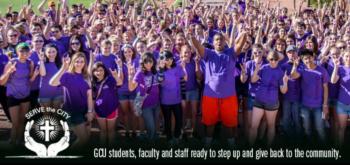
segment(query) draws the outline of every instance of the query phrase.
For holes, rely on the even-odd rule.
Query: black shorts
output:
[[[267,104],[262,102],[255,99],[254,104],[253,106],[267,111],[275,111],[279,109],[279,101],[275,102],[277,103],[271,104]]]
[[[15,106],[19,106],[21,103],[30,102],[31,98],[30,100],[30,96],[24,97],[26,98],[19,99],[15,98],[12,96],[8,96],[7,99],[7,105],[9,108]]]

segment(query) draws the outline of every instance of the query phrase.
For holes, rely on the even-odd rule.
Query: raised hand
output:
[[[40,51],[38,57],[40,61],[45,61],[45,55],[43,51]]]
[[[32,151],[36,153],[38,157],[47,157],[47,149],[45,145],[37,142],[30,136],[30,131],[34,122],[33,120],[29,121],[28,121],[25,128],[24,137],[25,144],[26,148],[27,148]]]
[[[62,119],[60,122],[64,132],[64,136],[57,142],[50,145],[49,146],[47,150],[47,154],[50,158],[51,157],[57,156],[58,153],[68,148],[69,144],[70,136],[69,128],[67,122],[63,122]]]
[[[299,66],[300,61],[300,57],[297,57],[293,59],[293,66],[297,67],[298,66]]]
[[[70,57],[66,56],[68,57],[64,57],[63,60],[63,64],[62,66],[64,69],[68,69],[69,66],[71,61]]]
[[[332,58],[333,62],[335,67],[339,67],[339,66],[341,62],[340,61],[340,57],[336,58]]]
[[[39,71],[39,66],[35,67],[35,68],[33,73],[34,77],[38,76],[40,72]]]
[[[117,70],[109,68],[109,70],[111,74],[114,78],[118,77],[118,73]]]
[[[283,78],[283,82],[285,85],[288,81],[289,80],[289,76],[287,75],[287,71],[285,71]]]
[[[115,62],[117,65],[120,70],[123,66],[122,67],[123,63],[122,60],[120,58],[117,58],[116,57]]]
[[[135,68],[130,62],[128,65],[128,75],[131,77],[133,77],[135,74],[136,73]]]
[[[16,66],[17,62],[13,62],[15,63],[11,63],[8,70],[7,71],[8,74],[11,74],[16,71]]]

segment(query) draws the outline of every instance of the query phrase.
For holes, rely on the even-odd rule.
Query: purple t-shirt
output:
[[[340,79],[340,87],[338,100],[342,103],[348,105],[350,105],[350,67],[340,66],[338,72]]]
[[[56,62],[48,62],[44,64],[45,66],[46,74],[47,75],[40,77],[40,86],[39,84],[40,89],[39,94],[39,98],[51,98],[64,95],[63,94],[63,90],[61,86],[53,86],[49,85],[49,82],[52,77],[58,72],[58,68],[55,63]]]
[[[312,70],[307,68],[300,69],[299,74],[300,72],[301,78],[301,84],[302,100],[302,104],[305,106],[312,108],[318,108],[322,106],[323,102],[323,84],[328,83],[329,81],[329,76],[327,72],[324,68],[320,66],[316,66],[316,68]]]
[[[11,74],[6,84],[7,90],[6,92],[7,96],[11,96],[17,99],[22,99],[28,97],[30,93],[30,66],[31,62],[32,61],[28,60],[25,62],[24,63],[20,62],[18,58],[16,58],[11,60],[12,63],[17,62],[16,65],[16,71]]]
[[[99,95],[95,100],[95,109],[98,116],[102,117],[106,117],[118,108],[119,104],[119,102],[117,94],[117,88],[115,79],[111,76],[109,76],[105,81]],[[93,92],[97,95],[100,88],[102,82],[98,82],[100,83],[97,83],[96,87]]]
[[[186,69],[188,79],[187,80],[185,84],[186,84],[186,91],[189,91],[196,90],[198,87],[196,76],[195,67],[195,61],[191,59],[189,63],[187,63],[185,67]],[[181,61],[179,61],[178,60],[177,65],[180,65],[181,63]]]
[[[144,73],[144,72],[139,70],[135,75],[134,80],[134,81],[138,83],[138,89],[137,89],[143,97],[148,90],[148,95],[144,100],[142,108],[144,109],[147,108],[151,108],[156,106],[159,105],[160,100],[159,95],[159,83],[157,78],[157,74],[154,75],[149,72],[148,73]]]
[[[38,53],[35,51],[33,51],[29,58],[32,62],[33,60],[34,65],[34,69],[38,67],[39,67],[39,60]],[[40,78],[40,76],[37,76],[33,82],[31,82],[31,90],[39,90]]]
[[[289,101],[300,101],[300,87],[301,89],[300,79],[292,79],[290,78],[288,82],[288,92],[283,95],[283,99]],[[287,75],[290,76],[291,71],[293,67],[293,64],[288,62],[284,64],[282,64],[281,68],[283,71],[283,72],[287,71]]]
[[[328,95],[330,100],[337,100],[339,95],[339,91],[340,85],[339,80],[336,84],[332,84],[331,82],[328,83],[328,87],[329,95]],[[332,61],[333,60],[329,60],[327,64],[323,65],[323,66],[327,71],[330,76],[332,75],[334,69],[334,65]]]
[[[236,59],[233,47],[218,53],[209,49],[205,49],[205,53],[203,59],[205,63],[205,80],[204,95],[207,96],[217,98],[223,98],[232,96],[236,95],[235,84],[235,79],[234,75],[236,70],[235,65]]]
[[[127,65],[125,62],[123,65],[123,75],[124,77],[123,82],[121,86],[118,91],[119,94],[128,95],[132,94],[136,94],[135,90],[133,91],[129,91],[128,84],[128,70]],[[137,72],[139,65],[139,59],[137,56],[136,58],[132,60],[132,64]]]
[[[64,95],[64,100],[63,109],[69,112],[86,112],[88,107],[87,96],[87,92],[90,88],[89,84],[86,82],[82,74],[73,73],[65,72],[62,76],[60,80],[60,82],[63,87]]]
[[[280,67],[272,68],[271,68],[269,64],[264,64],[266,65],[263,65],[258,73],[260,79],[258,80],[260,83],[259,87],[257,88],[256,95],[255,99],[266,104],[274,104],[278,102],[278,98],[279,88],[283,83],[283,76],[284,74]]]
[[[95,62],[101,62],[105,65],[108,70],[111,69],[115,70],[116,68],[117,70],[117,66],[115,62],[116,56],[112,54],[108,55],[110,56],[105,56],[101,54],[98,54],[95,58]]]
[[[162,83],[161,84],[161,104],[170,105],[177,104],[181,103],[181,98],[180,83],[181,79],[184,75],[185,74],[183,70],[180,66],[177,65],[176,67],[169,69],[164,72],[164,79]]]
[[[7,64],[9,60],[9,58],[5,55],[1,53],[0,54],[0,75],[2,75],[4,71],[4,69]]]

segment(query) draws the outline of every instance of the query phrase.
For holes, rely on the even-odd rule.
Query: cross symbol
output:
[[[44,124],[38,128],[40,129],[38,130],[44,131],[45,137],[45,141],[47,142],[49,141],[49,137],[50,131],[54,130],[55,128],[55,127],[50,125],[49,120],[45,120],[45,124]]]

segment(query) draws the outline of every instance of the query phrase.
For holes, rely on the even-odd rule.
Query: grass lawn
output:
[[[13,11],[19,11],[22,6],[27,4],[28,0],[0,0],[0,11],[1,15],[5,15],[3,14],[6,13],[7,9],[10,4],[12,4],[13,8]],[[81,3],[88,7],[93,2],[95,2],[95,0],[69,0],[69,3],[72,4],[77,3]],[[43,0],[31,0],[34,11],[37,11],[37,8],[40,3]],[[55,1],[57,5],[58,0],[55,0]],[[47,5],[44,6],[47,7]]]

